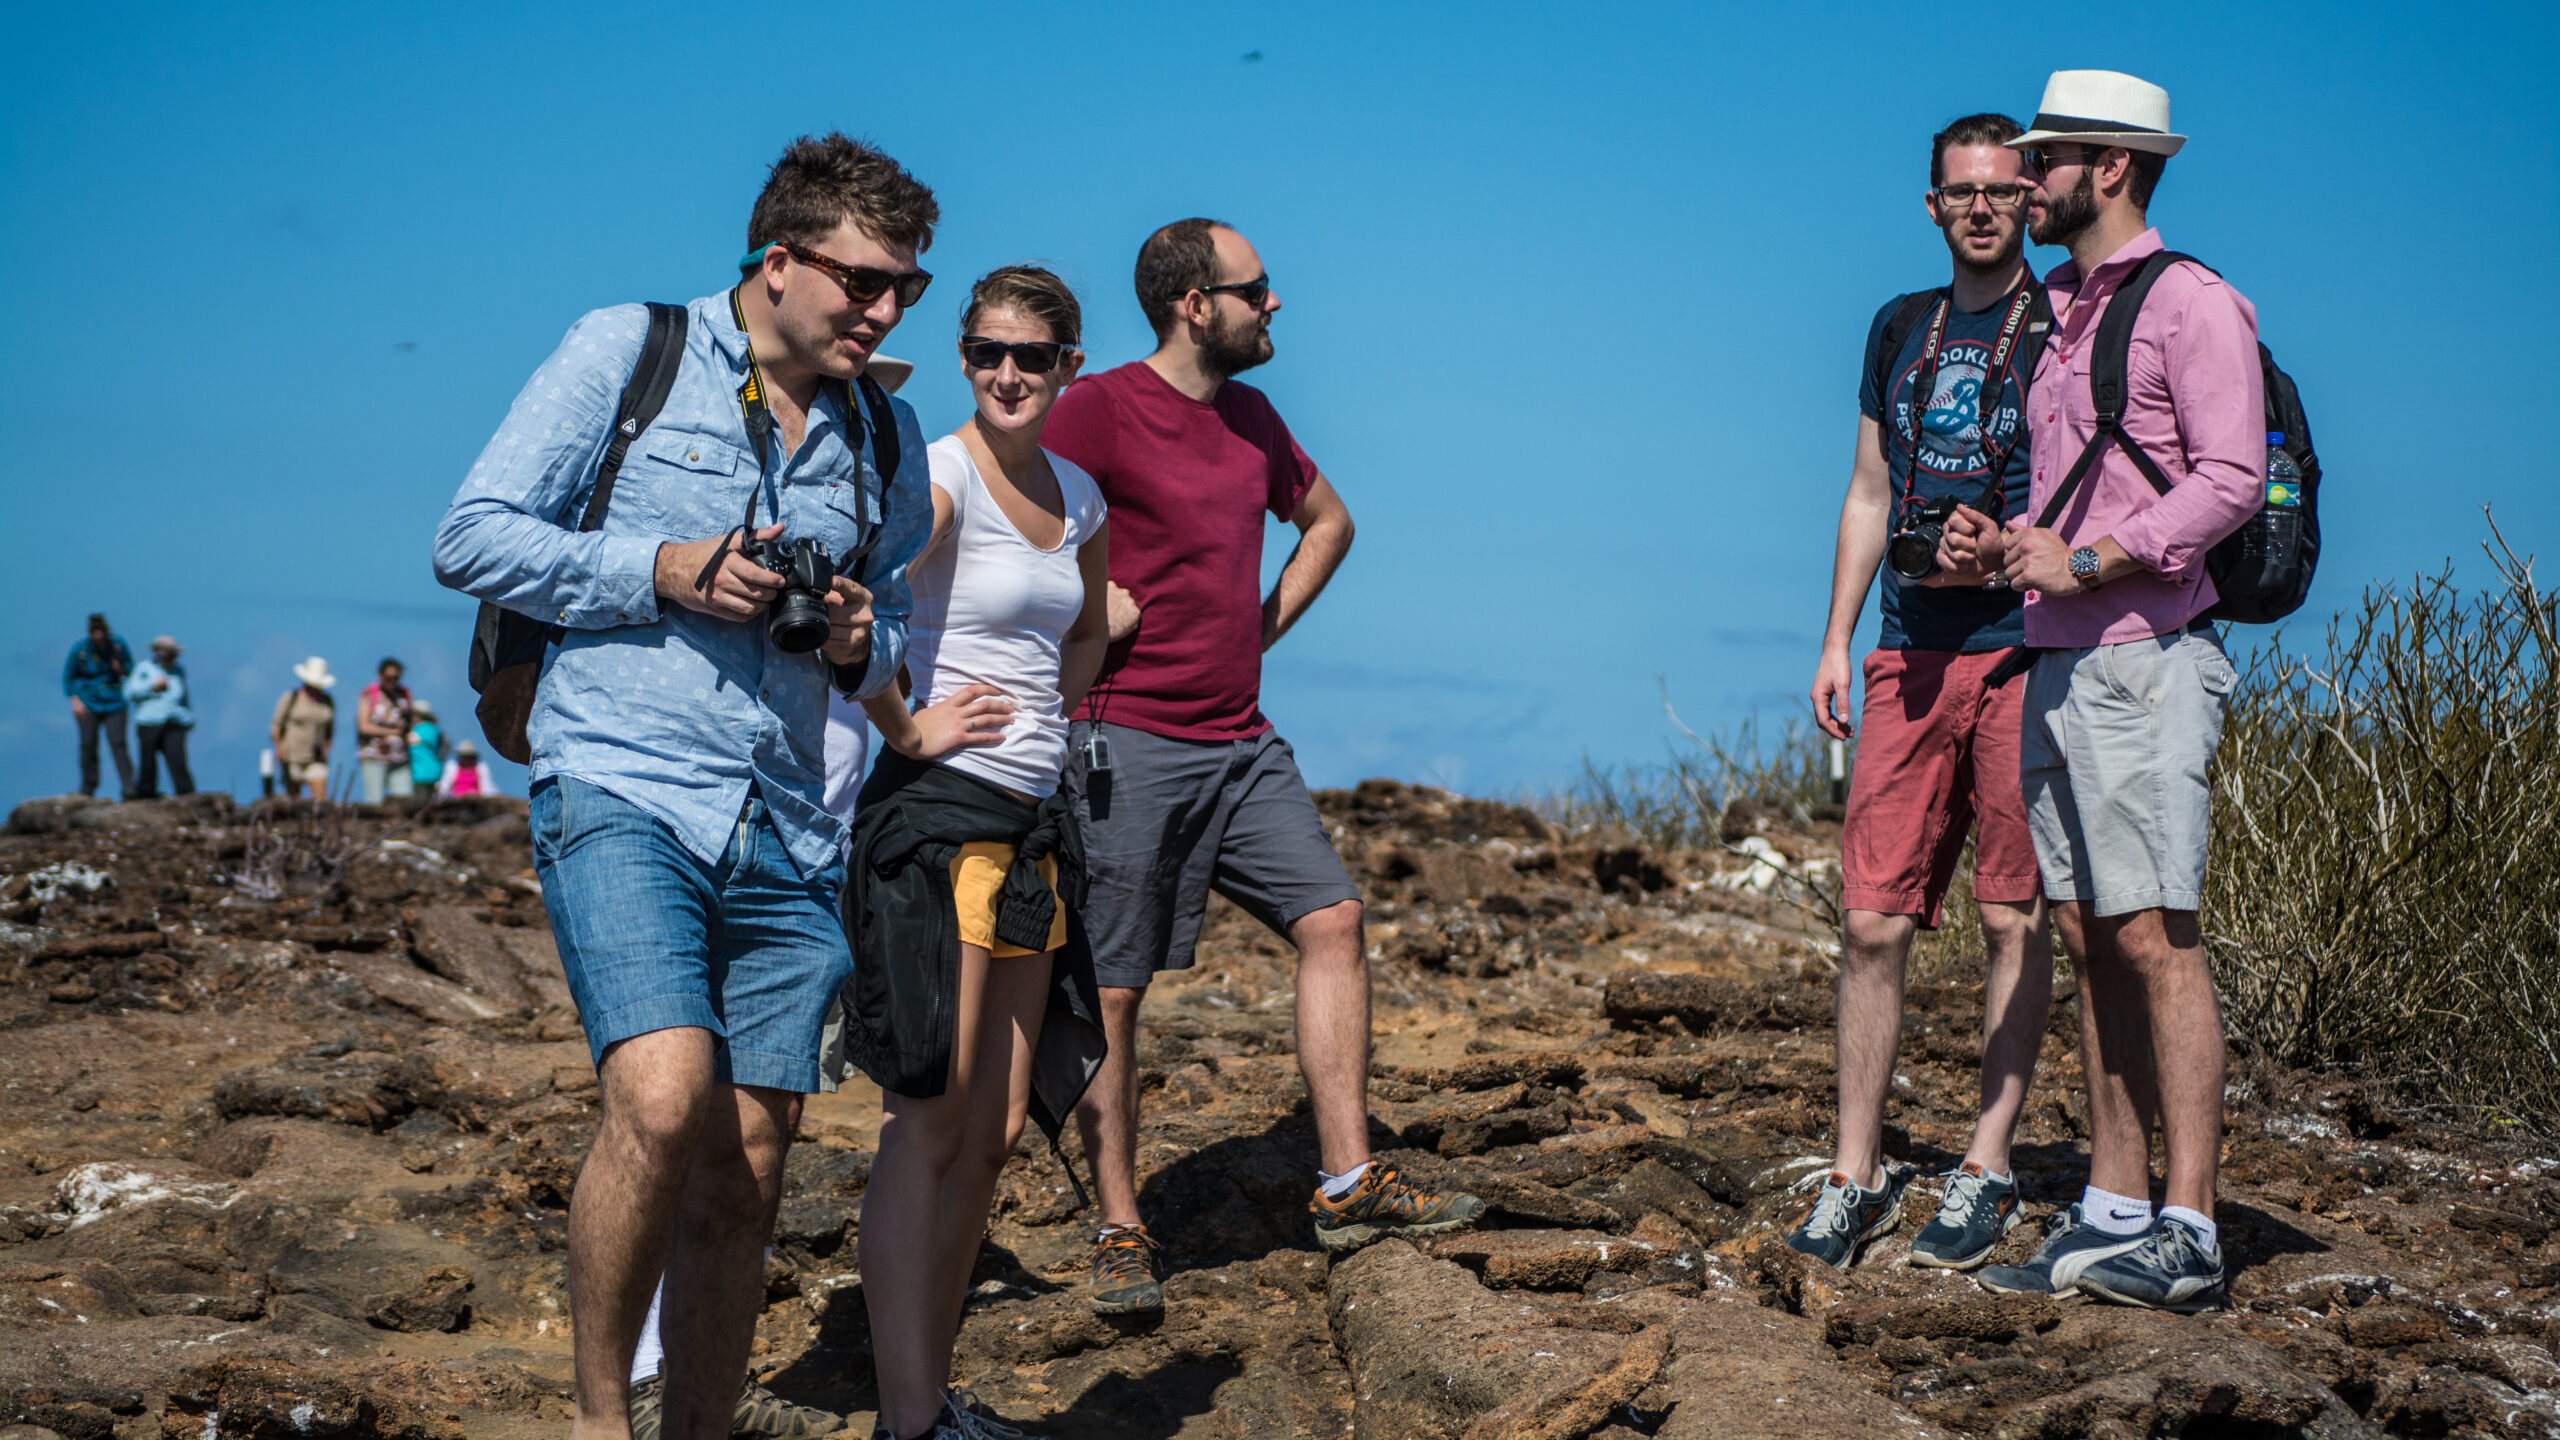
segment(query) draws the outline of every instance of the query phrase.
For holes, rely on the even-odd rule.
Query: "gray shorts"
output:
[[[1098,984],[1132,988],[1146,987],[1157,971],[1190,968],[1212,888],[1281,936],[1304,915],[1359,896],[1328,837],[1289,747],[1273,730],[1242,740],[1202,742],[1172,739],[1118,724],[1077,721],[1071,724],[1069,758],[1061,782],[1080,823],[1089,881],[1088,902],[1070,923],[1070,944],[1089,948]],[[1111,765],[1107,771],[1088,771],[1086,740],[1098,730],[1109,744]]]
[[[2212,807],[2208,768],[2217,748],[2236,671],[2212,630],[2203,628],[2119,644],[2045,651],[2027,676],[2020,767],[2029,828],[2048,898],[2085,901],[2098,917],[2153,909],[2200,910]]]

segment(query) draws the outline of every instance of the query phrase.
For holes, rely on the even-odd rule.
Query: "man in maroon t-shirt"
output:
[[[1042,443],[1094,475],[1111,510],[1112,651],[1073,727],[1064,786],[1083,828],[1090,892],[1070,940],[1091,949],[1110,1052],[1077,1113],[1103,1206],[1089,1298],[1105,1314],[1161,1308],[1151,1240],[1137,1213],[1133,1152],[1137,1123],[1136,1015],[1154,972],[1191,966],[1208,895],[1213,888],[1299,948],[1297,1051],[1319,1134],[1316,1237],[1327,1249],[1350,1249],[1386,1234],[1429,1234],[1469,1223],[1482,1211],[1474,1196],[1428,1194],[1370,1161],[1366,1140],[1370,1010],[1360,897],[1334,852],[1288,747],[1258,710],[1262,654],[1301,617],[1346,555],[1354,532],[1348,510],[1261,392],[1230,378],[1271,358],[1270,321],[1280,307],[1252,245],[1220,223],[1194,218],[1162,227],[1140,248],[1136,294],[1160,341],[1154,354],[1070,386],[1050,413]],[[1270,596],[1258,592],[1265,512],[1297,525],[1301,539]]]

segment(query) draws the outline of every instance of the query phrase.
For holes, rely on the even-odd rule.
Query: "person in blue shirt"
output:
[[[450,744],[430,702],[418,698],[412,705],[413,725],[408,736],[409,761],[413,792],[420,795],[432,795],[441,779]]]
[[[136,665],[122,687],[131,707],[140,773],[130,792],[130,798],[156,798],[158,791],[158,764],[165,757],[174,796],[187,796],[196,793],[186,753],[186,738],[194,722],[188,702],[188,681],[179,657],[184,652],[172,635],[155,636],[150,645],[151,658]]]
[[[134,787],[133,765],[126,739],[127,704],[123,683],[134,667],[127,643],[113,632],[104,614],[90,614],[85,638],[72,646],[64,665],[63,688],[69,698],[78,733],[79,795],[94,796],[100,779],[98,749],[103,731],[118,776],[119,793],[130,798]]]
[[[690,302],[681,365],[658,417],[632,440],[599,530],[576,530],[648,327],[642,305],[590,312],[539,368],[464,481],[435,536],[433,560],[441,583],[556,626],[528,717],[532,845],[546,908],[599,1075],[599,1132],[572,1195],[569,1240],[578,1435],[625,1434],[635,1339],[662,1272],[670,1315],[659,1420],[669,1440],[725,1437],[743,1383],[783,1168],[803,1095],[818,1088],[823,1019],[853,964],[837,911],[847,827],[823,806],[829,691],[862,699],[892,685],[907,651],[908,567],[931,529],[925,443],[911,408],[885,396],[901,463],[887,476],[862,375],[872,354],[930,282],[916,262],[940,216],[931,192],[884,153],[833,133],[795,141],[774,166],[749,218],[738,285]],[[813,653],[783,650],[765,623],[783,577],[746,559],[738,543],[749,526],[758,540],[814,541],[845,568],[825,597],[828,637]]]

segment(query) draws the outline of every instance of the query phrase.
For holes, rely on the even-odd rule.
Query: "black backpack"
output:
[[[2296,505],[2265,506],[2207,554],[2207,569],[2220,599],[2204,618],[2239,623],[2272,623],[2294,613],[2306,600],[2321,547],[2317,502],[2321,470],[2295,384],[2261,342],[2259,350],[2264,388],[2265,430],[2284,434],[2282,448],[2302,474]],[[2195,257],[2164,250],[2146,258],[2116,293],[2100,323],[2091,356],[2091,388],[2098,429],[2035,523],[2049,530],[2112,438],[2160,495],[2168,495],[2173,486],[2161,469],[2120,427],[2126,394],[2130,331],[2149,290],[2169,265]]]
[[[546,651],[562,632],[560,627],[486,601],[479,606],[470,656],[468,680],[481,697],[474,712],[494,752],[518,764],[530,763],[530,750],[526,730]],[[628,449],[660,413],[680,371],[689,327],[688,312],[680,305],[649,302],[648,325],[641,353],[620,396],[612,433],[577,529],[583,533],[601,528]],[[859,378],[872,421],[875,459],[885,492],[900,464],[898,430],[886,393],[867,373]],[[848,392],[843,398],[850,423],[860,426]],[[847,436],[858,454],[861,436]]]

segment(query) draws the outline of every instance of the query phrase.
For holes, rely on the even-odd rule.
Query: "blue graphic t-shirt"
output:
[[[1885,395],[1876,393],[1877,349],[1900,297],[1886,303],[1872,322],[1862,365],[1860,412],[1878,423],[1883,433],[1893,498],[1888,531],[1899,530],[1907,513],[1946,495],[1979,508],[1989,476],[1983,437],[2006,449],[1999,514],[2005,521],[2027,511],[2030,463],[2024,421],[2028,375],[2015,373],[2016,347],[1996,386],[1984,374],[2010,303],[2006,296],[1983,312],[1953,311],[1946,324],[1933,391],[1920,416],[1915,466],[1912,392],[1930,323],[1926,311],[1886,370]],[[1887,566],[1880,568],[1881,648],[1976,653],[2024,644],[2022,598],[2012,591],[1969,587],[1928,587],[1904,581]]]

